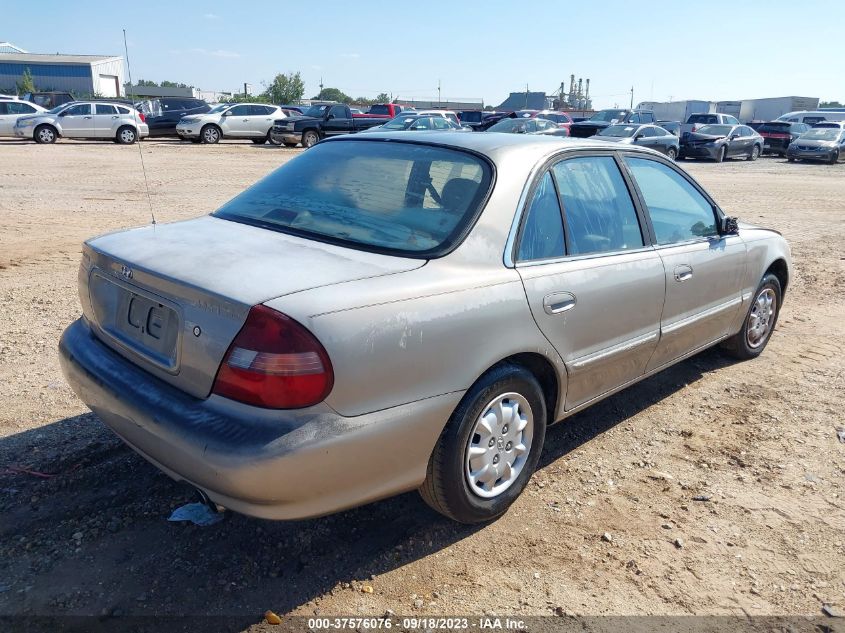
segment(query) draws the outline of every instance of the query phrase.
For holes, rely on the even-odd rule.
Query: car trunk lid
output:
[[[208,216],[184,222],[143,227],[95,238],[86,243],[80,275],[80,295],[84,312],[98,338],[120,354],[169,383],[197,397],[207,397],[225,351],[242,326],[250,307],[277,297],[322,286],[404,272],[425,265],[425,260],[401,258],[359,251]]]

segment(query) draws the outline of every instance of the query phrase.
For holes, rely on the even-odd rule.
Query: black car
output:
[[[755,129],[764,138],[763,153],[773,153],[782,156],[786,156],[787,150],[791,143],[795,141],[799,136],[810,129],[808,124],[796,122],[776,121],[771,121],[763,124]]]
[[[141,102],[135,105],[145,116],[148,127],[150,137],[177,136],[176,127],[182,117],[197,114],[204,114],[212,109],[203,99],[184,97],[162,97]]]
[[[669,132],[674,135],[679,137],[681,132],[681,121],[658,120],[656,124]]]
[[[646,147],[662,153],[674,160],[679,153],[679,138],[664,128],[656,125],[645,125],[631,124],[629,125],[613,125],[606,128],[594,137],[595,139],[622,144],[631,144]]]
[[[595,113],[589,119],[571,124],[570,135],[577,138],[584,138],[591,137],[609,126],[617,124],[654,124],[656,120],[653,111],[618,109],[605,109]]]
[[[705,158],[721,162],[728,158],[743,156],[752,161],[757,159],[762,152],[764,142],[762,137],[750,127],[743,125],[714,124],[703,126],[695,132],[690,133],[681,139],[681,157],[698,158]]]

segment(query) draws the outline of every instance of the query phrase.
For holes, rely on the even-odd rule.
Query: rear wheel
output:
[[[37,127],[34,131],[33,137],[36,143],[43,144],[48,144],[55,143],[58,137],[56,129],[49,125],[44,124]]]
[[[724,161],[726,157],[727,152],[727,148],[726,146],[722,146],[719,150],[715,159],[715,162],[720,163]]]
[[[317,132],[313,130],[309,130],[304,132],[302,138],[302,144],[304,148],[309,148],[316,144],[320,140]]]
[[[830,163],[835,165],[838,162],[839,158],[839,152],[836,152],[831,156]]]
[[[201,141],[206,144],[215,144],[220,141],[222,134],[220,129],[215,125],[210,124],[203,127],[200,133]]]
[[[119,128],[116,135],[116,142],[120,144],[134,144],[137,139],[137,133],[135,129],[130,126],[124,126]]]
[[[753,298],[741,330],[723,344],[731,355],[741,360],[746,360],[754,358],[760,355],[765,347],[775,327],[781,303],[782,290],[779,278],[768,272],[763,278]]]
[[[541,386],[530,372],[518,365],[504,364],[490,370],[476,382],[465,395],[441,434],[430,458],[425,481],[419,490],[422,497],[432,508],[450,518],[463,523],[476,523],[492,520],[503,514],[524,489],[536,467],[544,442],[547,414]]]
[[[267,139],[266,138],[262,138],[260,139],[251,139],[253,144],[265,144],[265,143]]]
[[[671,160],[676,160],[677,156],[677,153],[674,147],[669,147],[666,151],[666,156]]]
[[[747,160],[752,161],[756,161],[757,159],[760,155],[760,148],[759,146],[755,144],[752,148],[751,152],[747,158]]]
[[[792,163],[796,162],[796,159],[792,157],[789,157],[787,158],[788,162]]]

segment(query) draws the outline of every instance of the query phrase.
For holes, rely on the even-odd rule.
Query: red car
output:
[[[558,111],[544,110],[533,115],[533,118],[540,118],[552,121],[557,123],[558,127],[566,129],[568,133],[571,125],[574,121],[568,113]]]

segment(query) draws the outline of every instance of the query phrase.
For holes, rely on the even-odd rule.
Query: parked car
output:
[[[508,118],[515,118],[515,114],[512,112],[495,112],[483,117],[480,123],[476,124],[469,124],[473,129],[475,131],[481,132],[485,131],[503,119]]]
[[[756,160],[762,152],[764,141],[762,137],[750,127],[742,125],[729,125],[717,124],[715,125],[706,125],[694,132],[681,139],[681,151],[678,157],[705,158],[721,162],[728,158],[743,156],[752,161]]]
[[[814,128],[828,128],[845,129],[845,120],[841,121],[822,121],[817,123],[812,126]]]
[[[373,134],[331,138],[285,164],[209,216],[112,233],[84,243],[79,279],[83,316],[64,331],[59,344],[60,365],[71,388],[125,442],[168,475],[198,489],[209,504],[272,520],[322,515],[414,489],[437,511],[466,524],[500,517],[525,488],[540,458],[547,427],[626,387],[720,342],[739,360],[760,356],[772,335],[791,276],[789,245],[780,234],[728,218],[704,189],[670,160],[642,148],[517,135],[433,133],[389,143],[390,135]]]
[[[360,131],[363,133],[370,133],[378,131],[448,131],[471,132],[471,128],[455,124],[453,121],[445,117],[434,115],[417,115],[415,116],[404,116],[396,117],[381,125]]]
[[[384,104],[373,104],[367,111],[366,115],[382,118],[393,118],[403,112],[412,112],[416,110],[407,106],[402,106],[398,104],[390,103]]]
[[[555,122],[549,120],[536,118],[522,119],[524,118],[505,118],[490,127],[485,132],[489,133],[533,134],[540,134],[566,130],[566,128],[559,128]],[[565,134],[568,135],[568,130]]]
[[[257,144],[264,144],[270,137],[270,131],[275,121],[286,117],[279,106],[254,103],[241,103],[235,104],[223,103],[214,107],[204,114],[190,115],[182,118],[177,125],[176,130],[178,137],[200,143],[214,144],[225,138],[240,139],[248,139]]]
[[[440,116],[448,119],[460,127],[461,122],[456,112],[455,111],[440,109],[423,109],[415,111],[415,114],[420,115],[429,115]]]
[[[211,107],[202,99],[183,97],[162,97],[154,99],[142,101],[136,104],[136,108],[144,113],[151,137],[178,136],[177,126],[182,118],[186,116],[201,115],[210,111]]]
[[[495,114],[496,113],[480,110],[465,110],[457,112],[458,117],[462,125],[466,125],[475,130],[485,119]]]
[[[15,99],[10,99],[0,98],[0,137],[11,137],[15,136],[14,127],[18,119],[23,116],[46,112],[45,109],[35,104]]]
[[[656,119],[653,112],[645,110],[605,109],[597,112],[587,120],[574,123],[570,126],[570,134],[574,137],[584,138],[592,136],[611,125],[620,124],[648,124],[655,123]]]
[[[810,125],[803,123],[794,123],[778,121],[767,122],[756,128],[756,132],[762,136],[764,141],[763,149],[763,153],[771,153],[786,156],[788,146],[803,133],[810,129]]]
[[[288,147],[294,147],[300,142],[304,148],[310,148],[322,139],[331,136],[353,133],[386,123],[388,119],[373,117],[353,117],[348,106],[341,104],[323,104],[310,107],[303,116],[295,117],[289,117],[275,122],[270,132],[271,140],[274,144],[283,144]]]
[[[661,127],[654,125],[613,125],[599,132],[594,138],[598,140],[643,146],[660,152],[673,160],[678,156],[680,143],[678,137]]]
[[[818,123],[824,121],[845,121],[845,112],[830,110],[818,110],[814,111],[802,111],[790,112],[780,116],[776,119],[777,121],[798,122],[805,123],[813,126]]]
[[[94,101],[80,101],[65,104],[44,112],[18,117],[14,127],[14,136],[21,138],[29,138],[40,144],[54,143],[59,137],[70,138],[108,139],[121,144],[133,144],[139,139],[148,136],[149,132],[143,113],[130,106],[108,102]]]
[[[678,121],[667,121],[657,121],[657,125],[668,131],[674,135],[680,137],[681,123]]]
[[[789,162],[801,160],[826,161],[834,165],[840,160],[845,159],[845,128],[839,127],[825,126],[827,127],[814,127],[803,134],[789,145],[786,156]]]
[[[539,112],[534,115],[534,118],[539,118],[549,120],[555,122],[559,127],[568,129],[569,131],[573,121],[568,113],[556,111],[545,110]]]
[[[54,91],[38,91],[34,92],[28,92],[22,95],[22,99],[36,104],[46,109],[51,109],[74,101],[75,100],[72,94],[68,92]]]
[[[350,107],[350,112],[353,116],[357,115],[361,115],[365,114],[362,110],[358,108]]]
[[[722,125],[739,125],[740,123],[734,116],[721,113],[694,113],[687,118],[686,122],[681,125],[680,136],[682,139],[687,135],[698,130],[704,126],[717,124]]]

